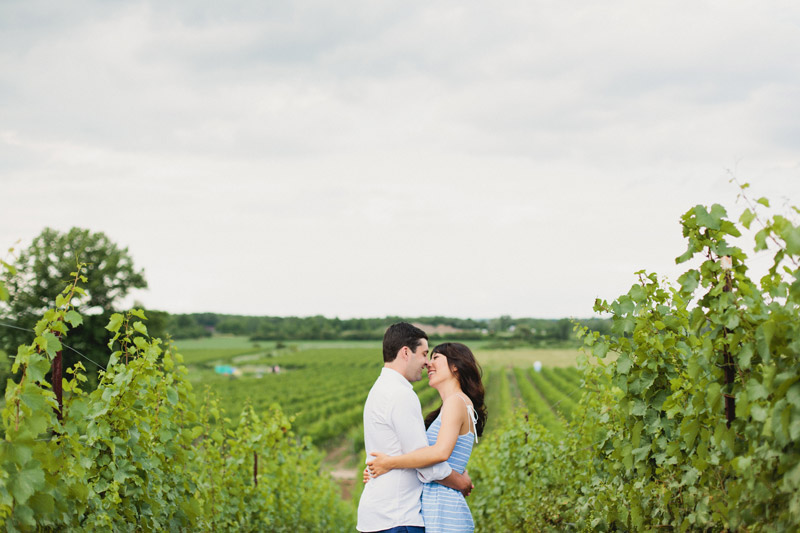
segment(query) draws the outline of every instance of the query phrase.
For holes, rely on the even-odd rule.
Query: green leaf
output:
[[[27,373],[28,377],[35,383],[40,382],[44,382],[47,372],[49,372],[51,365],[50,361],[41,354],[37,353],[31,354],[28,362]]]
[[[111,315],[109,322],[106,327],[107,330],[115,333],[119,330],[122,325],[123,321],[123,317],[120,313],[115,313]]]
[[[753,419],[758,422],[764,422],[767,417],[767,412],[765,408],[757,404],[753,404],[751,407],[751,415]]]
[[[33,509],[25,505],[16,505],[14,509],[12,517],[14,519],[7,521],[8,531],[16,533],[20,530],[13,527],[12,522],[29,526],[33,528],[37,525],[33,510]]]
[[[681,285],[681,291],[688,294],[694,293],[698,286],[699,282],[700,273],[696,270],[690,270],[678,278],[678,281]]]
[[[715,382],[708,385],[706,398],[707,397],[709,405],[713,408],[718,407],[718,401],[720,400],[721,392],[721,385]]]
[[[782,236],[785,240],[787,253],[795,256],[800,254],[800,227],[795,227],[785,232]]]
[[[769,208],[770,206],[769,200],[765,197],[762,197],[755,201],[757,202],[757,203],[766,207]]]
[[[45,479],[44,472],[32,462],[28,466],[25,470],[20,471],[11,477],[10,484],[10,491],[18,504],[24,505],[33,494],[44,487]]]
[[[643,302],[646,298],[646,293],[643,287],[638,284],[634,284],[631,288],[628,294],[633,301],[638,303]]]
[[[755,217],[755,213],[753,213],[749,208],[744,211],[740,217],[740,221],[746,229],[750,229],[751,224]]]
[[[741,347],[738,356],[738,364],[741,369],[746,370],[750,368],[751,364],[752,357],[754,354],[754,348],[752,343],[747,343]]]
[[[733,222],[725,220],[721,222],[720,230],[725,233],[732,236],[736,237],[740,237],[741,233]],[[723,254],[726,255],[731,255],[729,254]]]
[[[133,309],[130,311],[131,315],[135,316],[143,320],[147,320],[147,319],[143,310],[139,309]]]
[[[769,363],[771,360],[771,353],[770,346],[775,330],[775,323],[771,321],[765,321],[757,329],[755,334],[756,340],[756,347],[759,355],[765,363]]]
[[[789,428],[789,434],[791,440],[796,442],[800,437],[800,418],[796,417],[791,422]]]
[[[75,327],[83,323],[83,319],[81,315],[73,309],[68,311],[65,316],[65,320],[70,323],[74,327]]]
[[[761,382],[755,377],[751,377],[747,382],[746,387],[748,397],[751,401],[755,401],[767,398],[768,393],[767,390]]]
[[[696,438],[700,428],[700,425],[699,421],[695,419],[690,422],[682,432],[682,436],[685,443],[687,447],[691,447],[693,444]]]
[[[609,350],[608,343],[601,341],[595,344],[592,349],[592,353],[595,357],[603,359]]]
[[[141,322],[138,321],[133,323],[133,329],[138,332],[144,335],[147,335],[147,329],[145,325]]]
[[[766,240],[769,235],[769,230],[765,228],[757,232],[755,236],[755,243],[756,241],[755,251],[763,250],[767,248]]]
[[[146,351],[149,345],[147,341],[143,338],[141,337],[135,337],[133,340],[134,345],[140,350],[144,352],[145,351]]]
[[[617,368],[617,372],[624,375],[628,373],[632,367],[632,363],[630,359],[627,354],[621,354],[618,358],[616,362]]]
[[[17,269],[12,265],[4,261],[0,260],[0,264],[8,271],[11,276],[15,276],[17,273]],[[13,252],[12,248],[9,252]]]
[[[796,382],[789,387],[786,393],[786,401],[796,407],[800,408],[800,382]]]
[[[167,398],[170,403],[174,405],[177,404],[179,397],[178,398],[178,393],[172,388],[168,388],[167,391]]]
[[[800,462],[797,462],[793,468],[787,472],[784,478],[784,483],[790,488],[795,490],[800,489]]]
[[[736,310],[732,310],[725,314],[725,319],[724,326],[730,330],[735,330],[739,326],[740,322],[740,318]]]
[[[40,517],[45,516],[53,512],[55,507],[53,497],[49,494],[40,492],[31,496],[30,500],[28,502],[28,506],[33,510],[35,515]]]
[[[697,380],[701,369],[698,355],[693,355],[689,360],[687,366],[687,371],[690,378],[693,382]]]
[[[48,331],[49,332],[45,332],[40,336],[46,341],[43,348],[50,357],[54,358],[58,352],[62,350],[62,345],[58,338],[53,333]]]

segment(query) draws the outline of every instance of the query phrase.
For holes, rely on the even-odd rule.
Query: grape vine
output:
[[[214,396],[205,394],[199,406],[175,348],[147,335],[146,316],[140,309],[112,316],[109,323],[111,357],[97,388],[89,393],[81,388],[85,378],[81,363],[68,370],[63,381],[63,406],[60,413],[52,385],[46,379],[52,362],[72,328],[83,320],[70,304],[73,297],[82,293],[83,265],[79,265],[72,284],[56,299],[56,307],[46,312],[36,326],[34,342],[19,347],[12,370],[20,375],[19,382],[9,381],[3,413],[4,438],[0,444],[0,523],[9,531],[49,530],[92,531],[138,531],[145,530],[208,531],[230,530],[257,531],[333,530],[350,527],[353,511],[340,501],[333,480],[320,474],[320,457],[307,439],[298,443],[288,418],[277,408],[261,415],[247,405],[234,428]]]
[[[692,207],[681,219],[687,250],[675,261],[694,264],[672,285],[653,273],[637,272],[638,282],[613,302],[597,301],[595,310],[613,315],[612,335],[579,330],[585,346],[584,394],[562,436],[543,429],[535,420],[519,419],[478,448],[471,470],[476,487],[472,506],[479,529],[675,531],[794,531],[800,528],[800,236],[800,227],[786,216],[761,214],[770,204],[764,199],[749,203],[736,224],[721,205]],[[749,257],[733,243],[745,230],[754,232],[754,252],[770,259],[769,271],[756,282],[750,278]]]

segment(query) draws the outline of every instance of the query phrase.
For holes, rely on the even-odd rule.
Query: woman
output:
[[[437,389],[442,400],[442,405],[427,416],[425,421],[429,446],[400,456],[388,456],[379,452],[370,453],[376,458],[368,462],[366,473],[375,477],[394,469],[425,467],[445,460],[458,472],[463,473],[474,443],[482,433],[486,421],[487,413],[484,403],[484,388],[481,381],[481,371],[469,347],[459,343],[443,343],[434,348],[427,364],[429,385]],[[458,491],[436,483],[431,483],[423,485],[422,500],[422,511],[426,533],[473,531],[474,526],[470,511],[463,495]]]

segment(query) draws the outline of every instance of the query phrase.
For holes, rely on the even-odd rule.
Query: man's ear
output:
[[[405,345],[402,349],[402,351],[403,359],[407,361],[409,358],[410,349],[406,346]]]

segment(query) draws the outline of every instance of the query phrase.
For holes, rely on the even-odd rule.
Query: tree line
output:
[[[440,316],[361,318],[344,319],[321,316],[299,317],[229,315],[213,313],[172,314],[166,317],[168,329],[174,338],[196,338],[216,333],[247,336],[254,340],[379,340],[388,326],[399,321],[406,321],[436,328],[438,326],[448,326],[453,329],[431,334],[432,339],[457,339],[464,340],[487,339],[570,341],[573,337],[574,323],[569,319],[547,319],[502,317],[491,319],[468,319]],[[577,322],[596,331],[609,332],[610,322],[604,319],[585,319]]]
[[[0,355],[0,389],[4,384],[19,347],[30,343],[37,323],[81,263],[87,263],[82,293],[76,296],[74,306],[83,317],[83,323],[72,330],[63,354],[65,369],[82,360],[93,380],[96,370],[107,365],[106,329],[110,316],[119,310],[119,303],[131,290],[148,288],[144,270],[136,268],[127,248],[120,247],[103,233],[75,227],[65,233],[46,227],[26,248],[18,251],[9,250],[0,279],[3,283],[0,299]],[[332,340],[380,340],[388,325],[403,320],[432,327],[445,326],[450,328],[432,332],[431,340],[494,340],[500,348],[527,345],[578,344],[573,334],[574,322],[568,319],[513,318],[509,316],[487,319],[477,319],[436,316],[411,317],[389,316],[378,318],[330,318],[318,315],[309,317],[249,316],[212,313],[171,314],[165,311],[146,309],[149,317],[148,328],[153,337],[179,339],[200,338],[220,334],[249,336],[253,341]],[[603,318],[577,321],[595,332],[608,333],[611,323]]]

